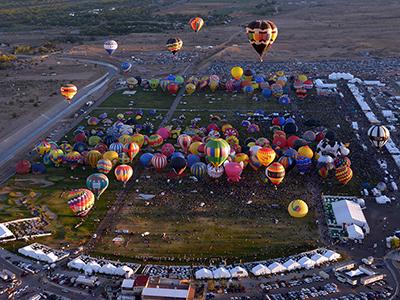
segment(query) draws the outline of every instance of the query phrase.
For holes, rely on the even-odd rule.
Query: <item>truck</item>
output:
[[[7,275],[9,280],[15,280],[16,278],[16,274],[7,269],[3,269],[2,273],[6,275]]]

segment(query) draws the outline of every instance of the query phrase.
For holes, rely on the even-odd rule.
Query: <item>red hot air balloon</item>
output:
[[[228,178],[228,181],[231,182],[239,182],[241,178],[241,175],[243,170],[243,166],[244,166],[243,162],[237,163],[239,162],[225,162],[224,165],[225,172]]]
[[[190,19],[189,23],[192,29],[193,30],[197,33],[199,31],[200,31],[204,24],[204,20],[200,17],[195,17],[191,19]]]
[[[124,145],[123,150],[124,153],[128,153],[127,154],[132,162],[133,158],[137,155],[140,150],[140,147],[135,142],[131,142]]]
[[[162,154],[163,154],[168,157],[170,157],[175,151],[175,150],[174,146],[170,143],[167,143],[163,145],[161,149]]]
[[[168,92],[172,95],[177,93],[179,89],[179,88],[178,84],[174,83],[169,83],[171,84],[168,84],[167,88]]]
[[[258,159],[263,166],[267,166],[273,162],[276,156],[276,155],[275,151],[271,148],[262,148],[257,151],[256,155]]]
[[[125,188],[126,184],[132,176],[133,174],[133,170],[131,166],[127,165],[120,165],[115,168],[115,176],[117,180],[123,182]]]
[[[17,161],[16,168],[16,173],[19,174],[28,174],[30,172],[31,168],[31,163],[27,160],[22,160],[18,162]]]
[[[152,166],[158,171],[160,171],[166,167],[167,165],[167,158],[164,154],[160,153],[155,153],[151,160],[151,162]]]
[[[183,150],[186,154],[192,141],[192,139],[189,135],[183,134],[181,135],[179,135],[177,141],[179,145]]]
[[[346,185],[352,179],[353,175],[352,169],[350,167],[346,166],[342,166],[336,169],[336,178],[341,184]]]

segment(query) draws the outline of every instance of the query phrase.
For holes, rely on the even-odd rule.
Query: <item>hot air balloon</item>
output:
[[[336,178],[342,185],[346,185],[352,179],[353,175],[352,169],[350,167],[344,166],[342,166],[336,169],[336,175],[335,173]]]
[[[231,162],[225,161],[224,166],[225,172],[228,178],[228,181],[231,182],[239,182],[241,178],[241,176],[244,166],[243,162]]]
[[[87,156],[87,160],[89,164],[92,168],[96,168],[97,166],[97,162],[102,158],[102,154],[98,151],[96,150],[92,150],[88,152]]]
[[[200,155],[201,154],[199,150],[199,148],[202,144],[204,147],[204,144],[202,142],[198,141],[194,142],[192,142],[189,147],[188,151],[193,154],[198,155]]]
[[[212,178],[218,178],[222,176],[224,172],[224,168],[222,166],[216,167],[210,163],[207,166],[207,174]]]
[[[210,139],[205,146],[205,152],[208,162],[210,162],[213,166],[217,168],[223,164],[228,157],[231,149],[229,144],[224,140],[220,138],[215,138],[217,139]]]
[[[159,82],[159,79],[156,79],[154,78],[149,81],[149,82],[151,89],[156,90],[158,88],[160,80]]]
[[[295,161],[296,162],[294,158],[287,156],[283,156],[279,158],[278,162],[283,165],[283,166],[287,172],[291,170],[295,165]]]
[[[138,84],[138,80],[136,78],[132,77],[126,79],[126,83],[129,89],[133,90]],[[122,68],[124,72],[129,72],[130,68],[131,70],[132,65],[130,63],[130,66],[124,65],[126,66],[122,66],[121,64],[121,70]]]
[[[197,33],[199,31],[200,31],[204,24],[204,20],[200,17],[195,17],[191,19],[190,19],[189,23],[192,29],[193,30]]]
[[[63,161],[64,157],[64,152],[60,149],[54,149],[49,152],[49,158],[54,164],[57,168]]]
[[[270,48],[276,39],[278,34],[278,30],[276,26],[272,21],[268,20],[257,20],[248,24],[246,28],[246,32],[250,43],[256,51],[260,57],[260,61],[263,61],[263,57]]]
[[[157,171],[161,171],[163,169],[167,166],[167,158],[164,154],[158,153],[156,153],[151,159],[151,163],[153,166]]]
[[[119,181],[123,182],[125,188],[127,182],[129,181],[133,174],[133,170],[131,166],[122,164],[116,167],[114,171],[116,179]]]
[[[309,172],[311,167],[311,163],[312,163],[310,158],[303,156],[301,156],[299,155],[296,160],[296,166],[298,170],[301,175],[305,175],[304,174]]]
[[[16,163],[15,169],[17,174],[21,174],[21,175],[29,173],[31,169],[31,165],[30,161],[26,160],[21,160]]]
[[[178,51],[180,51],[183,45],[183,41],[179,38],[170,38],[169,40],[168,38],[166,45],[168,50],[175,55]]]
[[[172,157],[170,164],[172,169],[177,175],[181,175],[185,170],[187,166],[187,163],[185,159],[181,157],[174,157],[173,159]]]
[[[283,180],[285,176],[285,169],[283,165],[278,162],[274,162],[267,167],[266,172],[266,176],[275,187],[276,188]]]
[[[87,214],[93,206],[95,201],[95,199],[94,195],[90,190],[86,189],[78,189],[67,192],[66,199],[69,206],[76,216],[81,217],[83,217],[87,215]]]
[[[318,174],[323,178],[327,178],[329,174],[329,169],[325,166],[323,166],[318,169]]]
[[[111,161],[113,165],[117,164],[119,157],[118,153],[114,151],[108,151],[103,154],[103,159],[107,159]]]
[[[72,103],[71,102],[73,98],[77,93],[77,88],[75,85],[71,84],[66,84],[62,86],[61,85],[60,91],[61,95],[65,98],[68,103]]]
[[[154,155],[150,153],[145,153],[141,155],[139,160],[142,166],[145,167],[149,167],[151,163],[151,161]]]
[[[118,47],[118,43],[116,41],[112,40],[107,40],[104,44],[104,48],[109,55],[111,55],[115,52]]]
[[[200,162],[200,157],[197,155],[193,154],[189,154],[187,157],[188,166],[190,167],[194,164],[198,162]]]
[[[178,94],[177,93],[179,89],[179,85],[175,83],[169,83],[167,87],[168,92],[172,95]]]
[[[100,159],[97,163],[97,165],[96,166],[98,171],[105,174],[108,174],[111,170],[113,166],[112,162],[108,159]]]
[[[185,89],[187,94],[190,95],[194,93],[196,89],[196,86],[192,83],[188,83],[187,85],[186,83]]]
[[[115,142],[113,143],[109,146],[109,150],[111,151],[115,151],[116,153],[121,154],[123,151],[123,144],[119,142]]]
[[[132,143],[128,143],[123,146],[123,152],[127,154],[131,161],[133,160],[140,150],[140,147],[134,142],[130,142]]]
[[[238,80],[242,77],[243,73],[243,69],[241,67],[237,66],[236,66],[231,69],[231,74],[234,79]]]
[[[202,162],[198,162],[191,166],[190,170],[192,175],[199,179],[205,176],[205,175],[207,171],[207,167],[205,163]]]
[[[37,144],[36,145],[34,149],[35,149],[38,154],[42,156],[43,155],[47,153],[51,150],[51,145],[46,141],[42,141]]]
[[[369,129],[367,134],[370,140],[374,146],[378,149],[380,149],[386,144],[390,137],[390,133],[388,129],[385,126],[381,125],[372,125]]]
[[[303,146],[298,149],[298,153],[300,156],[304,156],[310,158],[308,159],[312,159],[314,155],[314,154],[312,150],[309,146],[305,145],[307,146]]]
[[[302,218],[306,216],[308,212],[308,207],[307,203],[302,200],[298,199],[297,200],[291,201],[288,207],[288,212],[290,215],[291,216],[295,218]]]
[[[137,133],[132,136],[132,142],[134,142],[141,148],[143,145],[145,141],[144,135],[140,134],[141,133]]]
[[[130,71],[132,66],[132,64],[128,62],[124,61],[126,62],[122,62],[120,66],[121,70],[126,73]],[[136,80],[136,84],[137,84],[137,80],[135,79]]]
[[[67,153],[64,158],[65,161],[69,164],[71,164],[72,168],[74,168],[79,164],[82,159],[82,157],[80,153],[76,151],[72,151],[72,152]]]
[[[192,139],[189,135],[183,134],[178,136],[177,141],[178,144],[185,153],[187,153],[188,150],[192,141]]]
[[[263,166],[267,166],[273,162],[276,156],[276,155],[275,151],[271,148],[261,148],[257,151],[256,155],[259,161]]]
[[[237,153],[234,158],[234,162],[238,162],[239,163],[243,162],[243,168],[247,168],[246,167],[248,164],[250,160],[249,156],[247,154],[243,153]]]
[[[148,145],[153,148],[156,148],[162,145],[163,141],[164,141],[162,137],[158,134],[152,134],[148,139]]]
[[[175,150],[174,146],[170,143],[168,143],[164,144],[161,148],[161,153],[168,157],[170,157],[175,151]]]
[[[131,162],[131,160],[127,153],[123,152],[123,153],[119,155],[119,163],[122,164],[127,164]]]
[[[88,189],[90,189],[95,195],[97,200],[98,199],[99,199],[101,195],[107,188],[109,184],[109,182],[108,178],[105,174],[101,173],[94,173],[87,177],[86,181],[86,185]]]

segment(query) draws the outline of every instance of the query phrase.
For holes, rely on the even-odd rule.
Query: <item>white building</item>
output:
[[[251,269],[251,272],[256,276],[266,275],[271,274],[271,272],[268,267],[262,264],[259,264],[257,265]]]
[[[340,200],[342,201],[333,202],[332,207],[333,211],[337,224],[346,227],[354,224],[360,227],[368,234],[370,230],[367,222],[361,208],[359,204],[352,201],[346,200]]]

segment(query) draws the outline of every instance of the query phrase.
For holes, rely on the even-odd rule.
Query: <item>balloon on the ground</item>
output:
[[[212,178],[218,178],[222,176],[224,172],[224,168],[222,166],[216,167],[210,163],[207,166],[207,174]]]
[[[187,166],[187,163],[185,159],[181,157],[175,157],[171,160],[170,164],[172,169],[177,175],[181,175],[185,170]]]
[[[120,66],[122,71],[126,73],[130,71],[132,66],[132,64],[128,62],[122,62]],[[136,80],[136,84],[137,84],[137,80],[135,79]]]
[[[168,50],[175,55],[178,51],[180,51],[183,45],[183,41],[179,38],[170,38],[169,40],[168,38],[166,45]]]
[[[216,138],[218,139],[210,139],[205,146],[205,152],[208,162],[212,164],[215,168],[217,168],[223,164],[228,157],[230,153],[231,148],[229,144],[224,140],[220,138]]]
[[[151,163],[154,168],[158,171],[160,171],[166,167],[167,165],[167,158],[164,154],[160,153],[156,153],[151,159]]]
[[[51,145],[46,141],[42,141],[37,144],[36,145],[34,149],[35,149],[38,154],[42,156],[43,155],[47,153],[51,150]]]
[[[197,178],[199,179],[204,177],[207,171],[207,167],[205,163],[201,162],[198,162],[196,163],[190,167],[191,174]]]
[[[279,185],[283,180],[285,176],[285,170],[284,166],[280,163],[278,162],[274,162],[267,167],[266,172],[266,176],[275,187]]]
[[[98,160],[97,164],[96,165],[98,171],[105,174],[108,174],[111,170],[113,166],[112,162],[108,159],[103,159],[105,158]]]
[[[98,151],[96,150],[92,150],[88,152],[87,159],[89,164],[92,168],[96,168],[97,166],[97,162],[102,158],[102,154]]]
[[[150,136],[148,140],[148,145],[153,148],[157,148],[161,146],[162,145],[164,140],[163,139],[159,134],[154,134]]]
[[[183,135],[179,135],[177,139],[178,144],[184,152],[185,153],[187,153],[189,148],[192,141],[192,139],[189,135],[185,134],[181,134]]]
[[[299,155],[296,160],[296,166],[300,174],[304,175],[305,174],[309,172],[311,168],[311,165],[312,163],[310,158],[303,156],[301,156]]]
[[[103,159],[107,159],[111,161],[113,165],[116,165],[118,161],[119,157],[119,154],[117,152],[113,151],[108,151],[103,154]]]
[[[88,189],[89,189],[95,194],[96,198],[97,200],[107,188],[109,184],[109,182],[108,178],[105,174],[101,173],[94,173],[87,177],[86,181],[86,185]]]
[[[225,172],[227,176],[229,182],[239,182],[241,178],[241,176],[244,166],[243,162],[231,162],[225,161],[224,166]]]
[[[350,182],[353,176],[353,173],[351,168],[347,166],[342,166],[336,169],[336,173],[335,175],[337,180],[343,185],[345,185]]]
[[[70,208],[76,216],[81,217],[82,217],[86,216],[93,206],[95,202],[95,198],[93,193],[90,190],[86,189],[78,189],[70,191],[66,194],[66,199],[68,204]]]
[[[19,161],[18,161],[15,167],[16,173],[19,174],[27,174],[29,173],[31,169],[31,165],[30,161],[26,160],[21,160]]]
[[[151,163],[152,159],[154,155],[150,153],[145,153],[141,155],[139,160],[142,166],[145,167],[149,167]]]
[[[54,149],[56,150],[51,150],[49,153],[49,158],[53,164],[57,167],[61,165],[63,161],[64,157],[64,152],[60,149]]]
[[[390,137],[390,131],[385,126],[381,125],[372,125],[369,129],[367,135],[373,145],[378,149],[380,149],[386,144]]]
[[[114,171],[116,179],[119,181],[123,182],[125,188],[127,182],[129,181],[133,174],[133,170],[131,166],[124,164],[117,166]]]
[[[243,73],[243,69],[241,67],[237,66],[236,66],[231,69],[231,74],[234,79],[238,80],[242,77]]]
[[[298,199],[291,202],[290,203],[288,207],[288,211],[290,215],[291,216],[295,218],[301,218],[305,217],[308,213],[308,207],[307,203],[302,200]]]
[[[275,151],[271,148],[261,148],[257,151],[256,155],[259,161],[263,166],[267,166],[273,162],[276,156],[276,155]]]
[[[197,155],[193,154],[189,154],[187,157],[188,166],[190,167],[195,164],[195,163],[200,162],[200,157]]]

